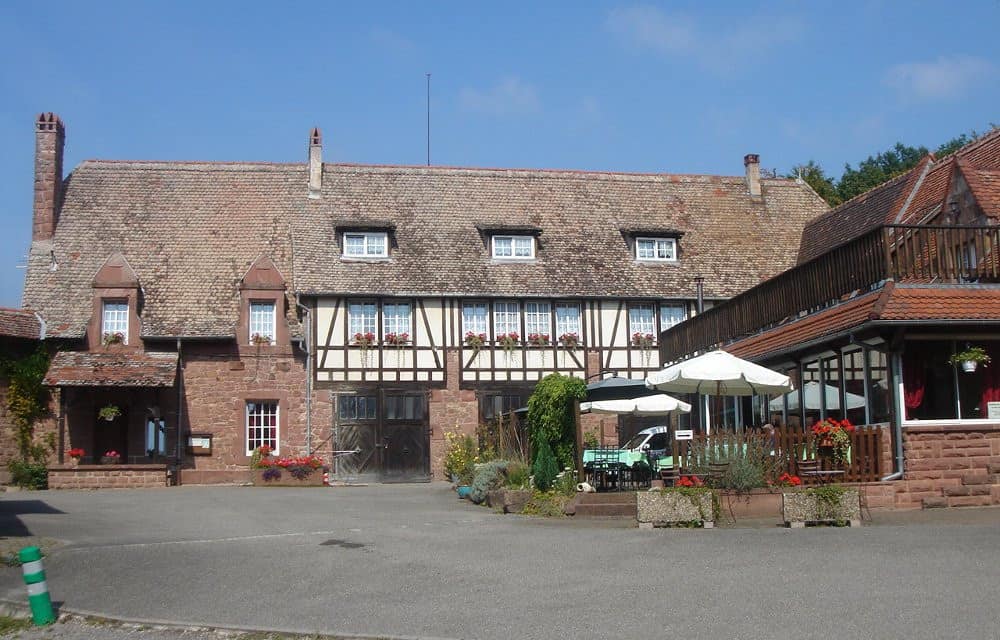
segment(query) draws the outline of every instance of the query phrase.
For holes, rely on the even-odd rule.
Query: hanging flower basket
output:
[[[98,413],[99,418],[109,422],[113,421],[122,414],[121,409],[115,405],[109,404],[100,409]]]
[[[953,365],[960,365],[963,371],[967,373],[974,373],[977,369],[979,363],[982,363],[985,368],[992,360],[982,347],[974,346],[968,346],[965,350],[954,354],[949,358],[948,363]]]
[[[577,333],[573,332],[567,332],[559,336],[558,340],[561,346],[567,349],[571,349],[576,348],[579,344],[579,337]]]

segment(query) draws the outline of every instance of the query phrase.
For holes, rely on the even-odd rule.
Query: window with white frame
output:
[[[353,338],[356,334],[375,334],[377,326],[377,313],[375,304],[368,302],[351,302],[348,306],[348,322],[349,338]]]
[[[675,303],[665,303],[660,306],[660,327],[661,331],[666,330],[687,319],[687,310],[686,305]]]
[[[526,326],[525,330],[527,335],[538,334],[543,334],[548,335],[551,339],[551,325],[550,304],[547,302],[525,302],[525,316]]]
[[[676,261],[676,238],[636,238],[636,258],[640,260],[663,261]]]
[[[411,335],[410,304],[406,302],[384,303],[382,311],[383,315],[383,335],[394,334],[398,336],[402,334]]]
[[[257,343],[261,342],[274,343],[276,338],[275,327],[275,315],[276,307],[274,301],[255,301],[251,300],[249,310],[249,339],[253,342]]]
[[[246,455],[252,455],[255,449],[262,446],[269,446],[274,454],[279,454],[279,407],[276,401],[254,401],[246,401]]]
[[[503,334],[520,333],[520,312],[518,303],[511,301],[494,302],[493,320],[494,322],[494,339]]]
[[[368,258],[388,257],[388,234],[384,232],[345,232],[343,236],[343,253],[345,257]]]
[[[109,300],[103,302],[102,311],[102,339],[105,343],[112,342],[127,344],[128,340],[128,304],[127,300],[123,300],[113,301]]]
[[[463,302],[462,322],[463,330],[466,334],[470,333],[477,334],[488,334],[488,308],[486,303],[472,302]]]
[[[529,259],[534,258],[534,236],[509,236],[492,236],[492,255],[495,258],[512,259]]]
[[[572,303],[558,303],[555,305],[556,327],[556,338],[563,335],[571,333],[576,334],[579,339],[581,337],[580,320],[580,308],[578,304]]]
[[[628,310],[629,316],[629,334],[631,336],[637,333],[646,334],[655,334],[655,324],[654,305],[642,303],[630,305]]]

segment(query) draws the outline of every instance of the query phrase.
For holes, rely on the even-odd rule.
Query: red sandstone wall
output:
[[[446,480],[443,471],[443,459],[445,452],[445,440],[444,435],[446,431],[454,431],[475,436],[479,418],[477,397],[473,390],[459,390],[460,371],[459,350],[449,348],[446,353],[446,389],[433,389],[429,403],[429,421],[432,432],[430,446],[431,468],[432,478],[436,480]]]
[[[102,469],[98,466],[89,466],[76,469],[66,468],[49,468],[48,480],[50,489],[88,489],[168,487],[167,471],[164,465],[149,465],[156,468],[134,468],[130,469],[124,466],[117,467],[112,470]]]
[[[894,484],[896,489],[896,506],[900,508],[1000,505],[1000,425],[974,426],[911,427],[904,429],[905,472],[903,480]]]

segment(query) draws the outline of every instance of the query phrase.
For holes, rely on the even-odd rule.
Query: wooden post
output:
[[[580,409],[580,404],[579,400],[574,400],[575,433],[578,482],[582,482],[586,479],[583,467],[583,433]]]

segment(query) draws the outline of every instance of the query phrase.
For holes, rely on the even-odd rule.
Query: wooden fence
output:
[[[821,455],[816,438],[812,433],[791,429],[777,429],[773,438],[759,433],[720,433],[696,436],[691,440],[675,441],[675,459],[683,471],[706,470],[713,464],[724,463],[738,455],[756,457],[766,466],[770,466],[766,473],[775,478],[785,472],[800,476],[804,484],[814,484],[835,478],[837,482],[874,482],[883,476],[882,467],[881,428],[870,427],[857,427],[852,434],[848,460],[838,465],[828,456]],[[801,476],[799,461],[819,461],[819,470],[844,472],[823,476]]]

